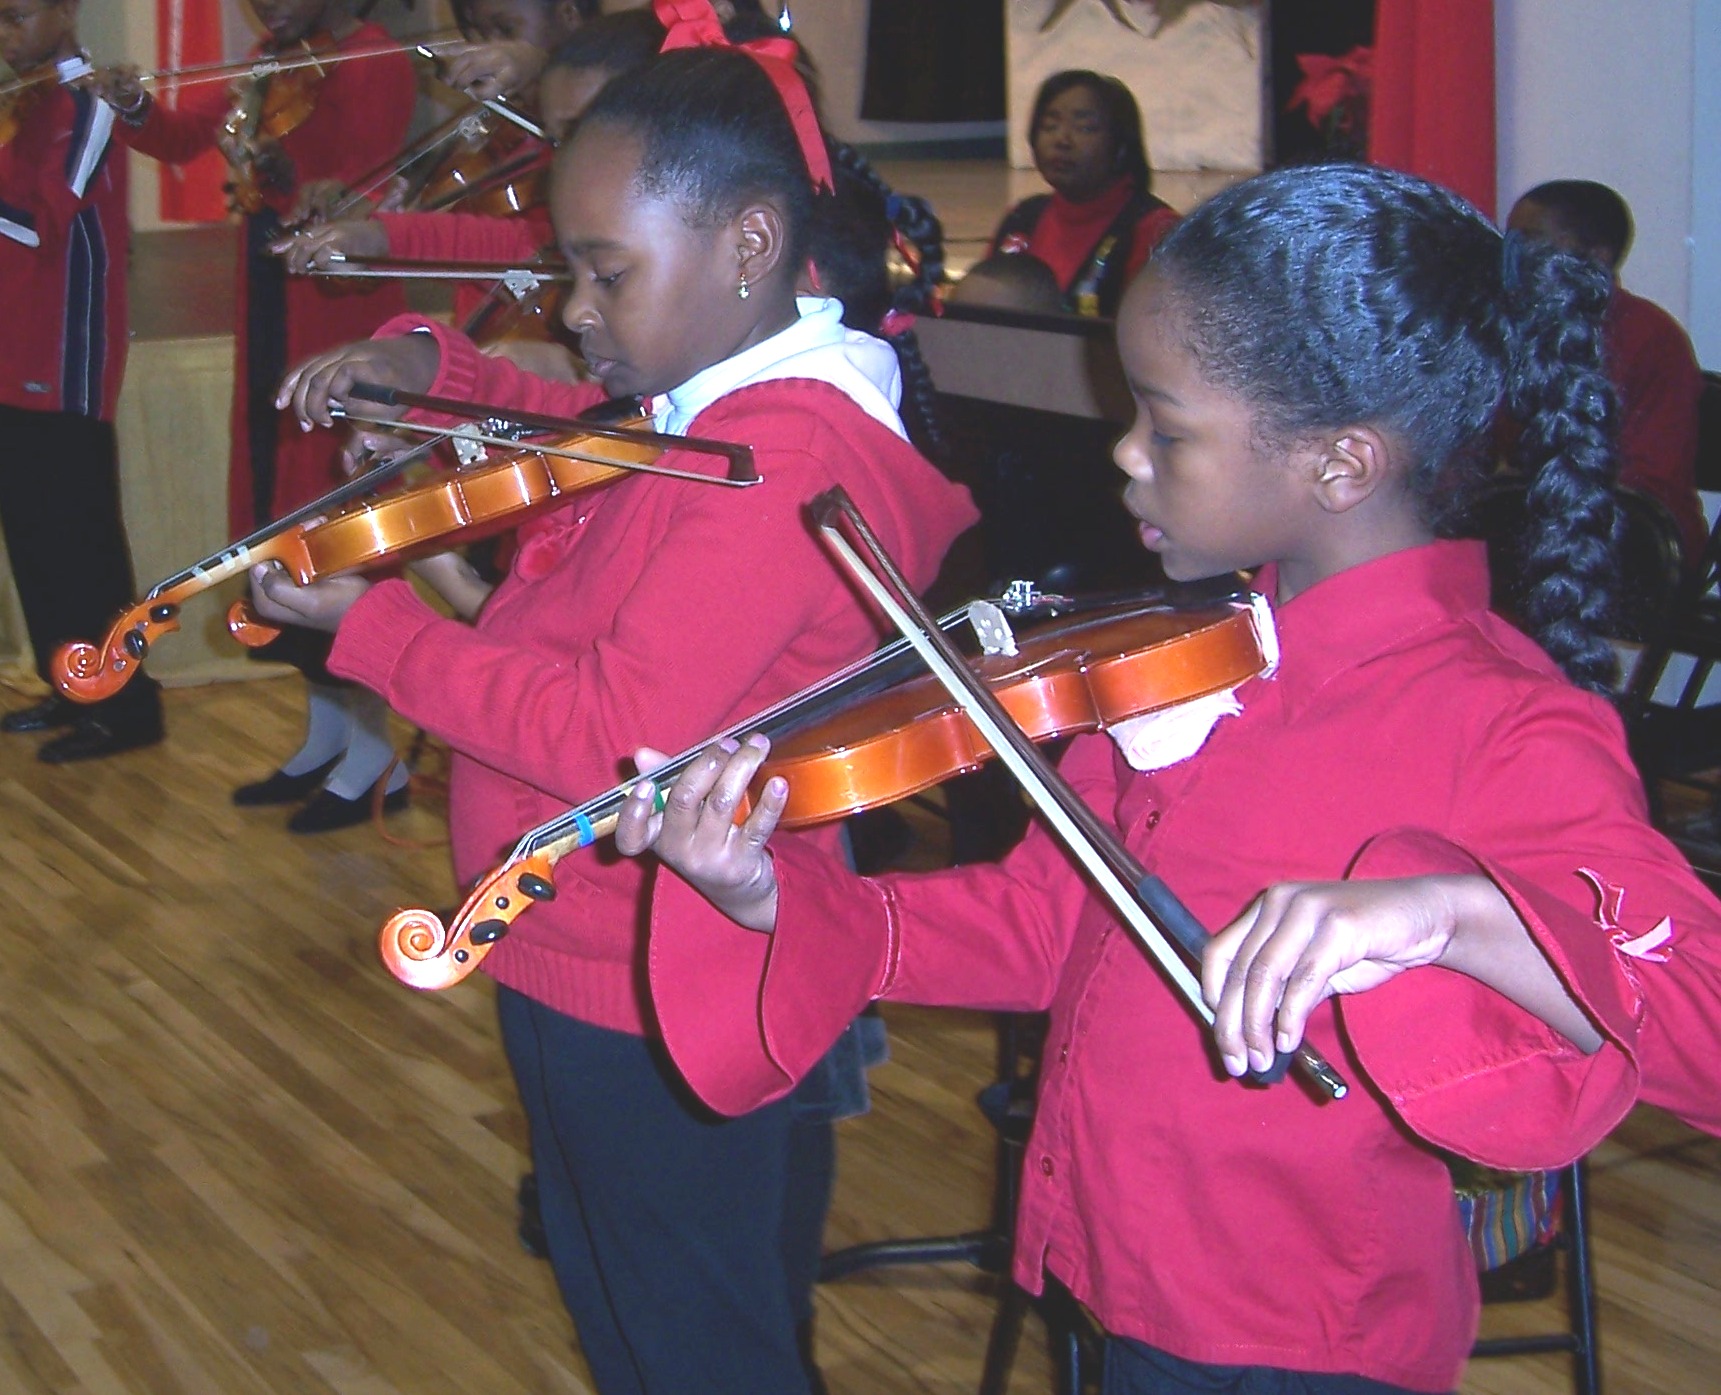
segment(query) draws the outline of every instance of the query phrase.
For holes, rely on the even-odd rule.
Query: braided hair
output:
[[[1421,179],[1381,168],[1336,164],[1283,169],[1239,184],[1201,205],[1159,244],[1151,270],[1185,312],[1189,343],[1208,379],[1252,403],[1263,440],[1284,444],[1349,423],[1372,422],[1404,443],[1413,462],[1407,481],[1431,530],[1449,536],[1491,467],[1492,426],[1503,409],[1523,425],[1517,449],[1528,476],[1524,619],[1532,635],[1577,684],[1601,692],[1613,675],[1616,660],[1603,632],[1617,582],[1616,399],[1603,367],[1603,322],[1612,280],[1601,266],[1497,229],[1460,197]]]
[[[830,148],[836,198],[821,200],[808,253],[823,291],[843,301],[845,325],[886,339],[897,353],[903,379],[903,418],[912,441],[931,458],[938,458],[945,448],[935,406],[936,391],[913,328],[895,323],[895,317],[936,312],[936,289],[945,275],[942,225],[927,200],[894,192],[857,148],[832,140]],[[903,249],[912,278],[894,285],[888,256],[893,244]]]

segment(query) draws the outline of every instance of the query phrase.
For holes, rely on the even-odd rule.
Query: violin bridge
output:
[[[1019,652],[1009,621],[1003,609],[991,601],[975,600],[968,605],[968,619],[983,653],[988,656],[1014,657]]]
[[[484,444],[475,438],[481,434],[479,423],[467,423],[454,430],[449,437],[460,468],[467,468],[485,461],[489,458],[487,449]]]

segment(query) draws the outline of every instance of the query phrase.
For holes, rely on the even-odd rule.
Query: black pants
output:
[[[1360,1376],[1301,1372],[1262,1367],[1217,1366],[1187,1361],[1141,1343],[1115,1337],[1106,1340],[1102,1395],[1413,1395],[1406,1389]]]
[[[77,638],[99,643],[119,611],[136,598],[120,503],[116,438],[112,424],[75,414],[31,411],[0,404],[0,520],[38,671],[47,681],[51,657],[60,644]],[[159,692],[152,679],[140,673],[114,696],[92,708],[113,725],[159,720]]]
[[[819,1166],[821,1150],[797,1130],[830,1126],[794,1124],[788,1100],[735,1119],[720,1119],[694,1101],[657,1044],[577,1021],[504,987],[497,997],[503,1039],[529,1121],[534,1165],[551,1263],[600,1395],[801,1395],[810,1389],[795,1340],[815,1266],[829,1175],[805,1188],[794,1177],[799,1162]]]

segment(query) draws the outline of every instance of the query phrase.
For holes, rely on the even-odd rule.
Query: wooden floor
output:
[[[304,840],[280,832],[280,812],[232,809],[228,789],[271,768],[296,742],[299,697],[291,680],[170,692],[167,744],[90,766],[52,769],[33,760],[34,738],[0,737],[0,1395],[334,1392],[344,1395],[577,1392],[589,1389],[546,1266],[525,1256],[513,1237],[513,1189],[523,1166],[523,1134],[482,983],[427,997],[399,987],[376,962],[373,929],[397,903],[443,905],[453,896],[443,849],[389,847],[369,828]],[[1721,1145],[1643,1110],[1595,1158],[1595,1219],[1607,1388],[1613,1395],[1721,1389]],[[992,1065],[989,1023],[972,1015],[893,1011],[893,1062],[875,1074],[875,1112],[841,1128],[839,1189],[829,1243],[975,1228],[988,1214],[992,1140],[971,1099]],[[994,1302],[991,1282],[958,1266],[878,1274],[827,1288],[821,1300],[820,1354],[835,1393],[974,1391]],[[1478,1363],[1463,1389],[1514,1395],[1570,1389],[1562,1357]],[[1043,1344],[1032,1319],[1011,1390],[1048,1391]],[[439,818],[422,808],[390,822],[400,836],[437,839]],[[1546,1306],[1490,1313],[1491,1328],[1550,1321]]]

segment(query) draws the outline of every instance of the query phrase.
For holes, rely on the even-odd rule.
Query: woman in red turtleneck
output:
[[[1037,93],[1028,129],[1035,165],[1054,192],[1027,198],[1007,212],[995,234],[990,252],[1001,254],[1026,253],[1050,266],[1062,291],[1066,308],[1075,314],[1113,316],[1126,286],[1179,215],[1152,194],[1139,110],[1132,94],[1119,80],[1087,70],[1065,70],[1045,80]]]

